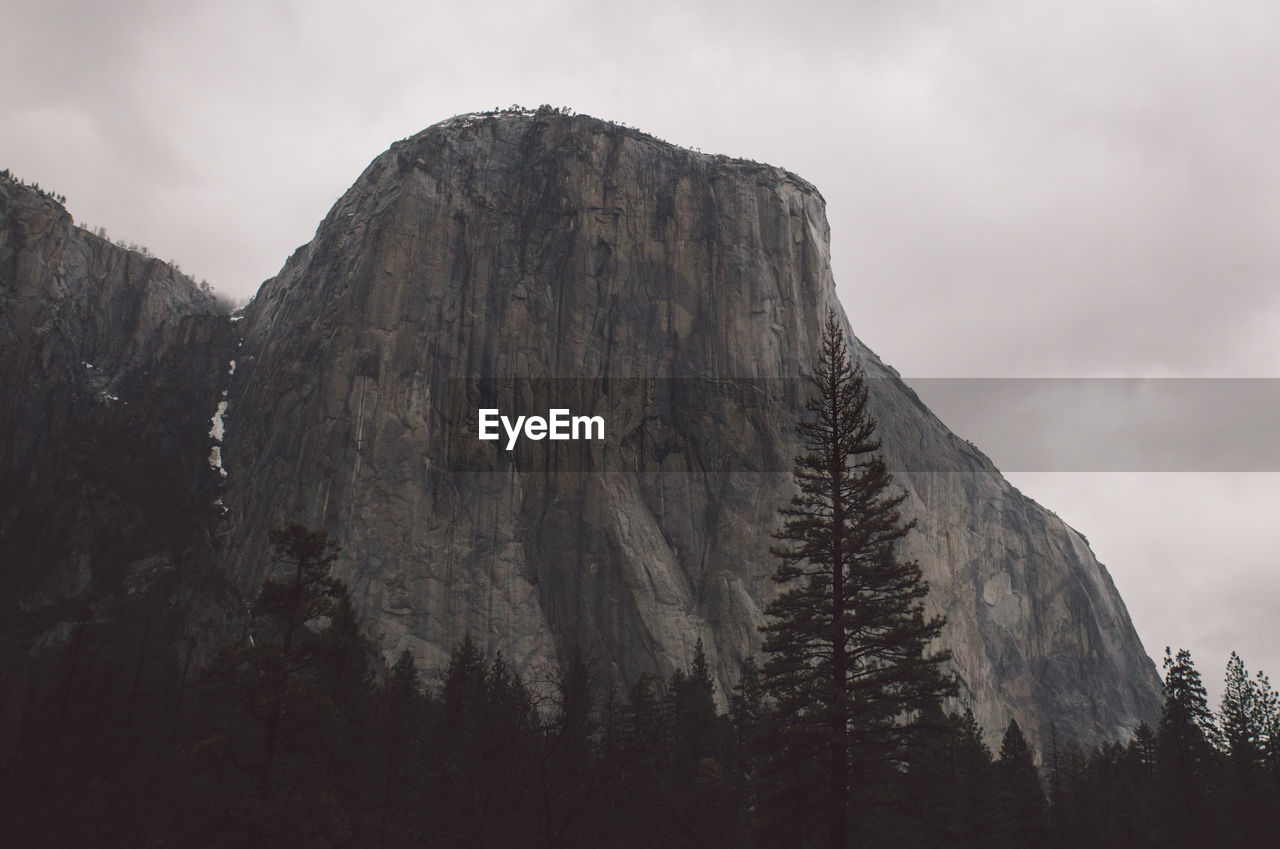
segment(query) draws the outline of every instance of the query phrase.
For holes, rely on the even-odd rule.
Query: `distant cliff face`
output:
[[[225,317],[214,314],[213,297],[164,262],[122,248],[78,228],[60,204],[5,179],[0,182],[0,610],[0,637],[54,641],[65,637],[74,622],[106,619],[128,602],[154,590],[161,603],[193,616],[192,587],[213,563],[210,533],[217,527],[217,476],[208,465],[210,416],[216,407],[234,335]],[[226,593],[201,578],[207,600]],[[202,619],[210,613],[201,601]]]
[[[774,167],[697,154],[591,118],[544,115],[467,116],[437,125],[380,155],[234,325],[238,365],[227,386],[224,569],[247,596],[264,576],[267,530],[291,516],[322,525],[345,544],[339,569],[388,654],[409,647],[427,667],[439,668],[464,634],[534,671],[580,648],[626,681],[684,666],[701,637],[723,694],[746,656],[758,651],[763,609],[776,592],[768,550],[779,506],[790,499],[796,424],[825,311],[836,308],[823,199],[811,185]],[[1080,535],[1008,485],[984,456],[948,431],[873,353],[856,347],[869,375],[884,448],[919,526],[905,547],[924,567],[966,697],[990,734],[998,734],[1011,716],[1045,740],[1052,720],[1060,737],[1092,742],[1124,735],[1158,711],[1158,681],[1113,584]],[[542,414],[551,405],[603,416],[610,434],[603,442],[524,442],[513,450],[476,438],[478,408]]]

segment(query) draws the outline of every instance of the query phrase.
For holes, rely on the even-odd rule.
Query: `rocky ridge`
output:
[[[178,616],[198,618],[210,643],[225,632],[215,602],[232,590],[214,576],[212,535],[218,525],[217,476],[208,465],[210,415],[215,410],[234,337],[225,315],[218,315],[213,294],[162,261],[122,247],[79,227],[54,198],[8,180],[0,180],[0,445],[0,616],[4,637],[39,643],[64,639],[75,623],[108,619],[154,591]]]

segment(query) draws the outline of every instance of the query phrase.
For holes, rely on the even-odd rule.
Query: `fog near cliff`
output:
[[[457,112],[547,102],[633,125],[676,143],[783,165],[815,183],[827,198],[836,278],[854,329],[881,356],[910,378],[1280,377],[1280,159],[1280,8],[1261,2],[1039,2],[681,3],[405,4],[152,2],[18,4],[5,0],[6,50],[0,60],[0,165],[68,196],[73,216],[148,248],[227,292],[248,297],[313,230],[334,200],[387,144]],[[1170,453],[1110,469],[1049,458],[1033,449],[1079,437],[1078,423],[1123,457],[1146,456],[1154,423],[1107,393],[1064,396],[1037,418],[1006,396],[981,404],[945,383],[919,389],[943,419],[989,452],[1019,486],[1083,531],[1110,569],[1153,656],[1167,644],[1191,647],[1209,686],[1217,688],[1228,650],[1280,675],[1275,519],[1280,513],[1280,477],[1237,468],[1251,449],[1274,450],[1275,419],[1267,405],[1226,410],[1214,392],[1171,415],[1179,426],[1160,430]],[[1232,446],[1235,465],[1215,460],[1222,445]]]

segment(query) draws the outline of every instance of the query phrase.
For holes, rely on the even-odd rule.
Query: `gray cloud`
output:
[[[1004,472],[1280,472],[1280,379],[1251,378],[929,378],[907,381],[952,430],[978,444]]]

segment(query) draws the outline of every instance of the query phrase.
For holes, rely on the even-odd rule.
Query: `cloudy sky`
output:
[[[637,127],[681,145],[779,164],[816,183],[828,201],[834,271],[856,332],[907,378],[1024,378],[999,385],[1000,404],[954,390],[964,382],[923,380],[920,392],[955,429],[987,449],[1017,485],[1083,531],[1114,576],[1151,655],[1168,645],[1189,647],[1215,691],[1229,650],[1240,649],[1248,666],[1280,672],[1280,578],[1275,532],[1280,523],[1276,403],[1251,404],[1250,389],[1276,395],[1272,381],[1216,381],[1280,375],[1280,5],[1242,0],[1063,0],[696,2],[353,3],[0,0],[6,38],[0,61],[0,165],[63,194],[76,218],[140,245],[236,297],[247,297],[308,239],[334,200],[389,143],[454,114],[507,105],[552,103]],[[1136,406],[1115,401],[1134,381],[1053,381],[1045,378],[1147,378],[1138,387],[1178,386],[1175,400]],[[1116,468],[1044,446],[1108,445]]]

